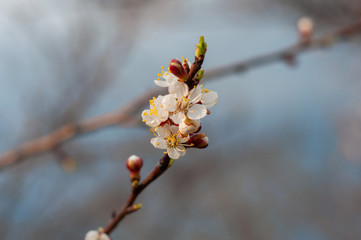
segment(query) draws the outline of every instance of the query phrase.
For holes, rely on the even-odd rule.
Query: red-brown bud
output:
[[[130,178],[132,182],[137,181],[139,181],[140,177],[140,175],[139,173],[143,165],[143,159],[135,155],[131,155],[126,162],[126,165],[128,169],[130,172]]]
[[[197,148],[201,148],[199,149],[206,148],[208,145],[208,138],[205,133],[197,133],[190,138],[187,143],[191,145],[192,147]]]
[[[141,169],[143,165],[143,161],[142,158],[139,157],[135,155],[131,155],[128,159],[126,163],[126,165],[129,171],[133,172],[134,171],[140,171],[140,169]]]
[[[183,66],[181,62],[180,61],[176,59],[172,59],[170,64],[169,67],[170,72],[177,77],[182,81],[186,80],[187,79],[187,75],[186,71]]]

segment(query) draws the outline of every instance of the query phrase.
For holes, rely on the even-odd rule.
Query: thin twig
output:
[[[361,20],[354,23],[336,30],[336,31],[325,34],[321,36],[312,38],[307,41],[300,41],[295,44],[281,50],[274,52],[262,55],[243,61],[234,64],[205,71],[205,76],[207,79],[214,78],[223,77],[231,74],[238,73],[272,63],[283,61],[289,62],[288,61],[307,51],[321,49],[333,46],[334,44],[350,39],[350,38],[361,34]]]
[[[53,132],[37,139],[31,140],[14,149],[8,151],[0,155],[0,169],[17,163],[26,158],[52,150],[56,146],[81,135],[99,130],[108,127],[122,125],[136,126],[140,119],[139,115],[135,115],[147,105],[149,99],[160,94],[164,94],[167,90],[158,88],[146,92],[122,108],[97,117],[84,120],[74,124],[68,124]],[[243,61],[234,64],[205,71],[205,80],[214,79],[228,75],[238,73],[272,63],[282,61],[289,62],[302,53],[310,50],[314,50],[329,47],[339,42],[347,40],[351,37],[361,34],[361,20],[354,23],[327,34],[313,38],[308,41],[300,41],[291,46],[275,52],[266,54]]]
[[[167,170],[170,166],[170,160],[171,160],[168,155],[169,154],[165,154],[159,162],[158,164],[149,174],[137,187],[133,188],[131,193],[127,201],[123,207],[119,212],[109,223],[106,227],[104,231],[106,234],[110,234],[116,227],[121,221],[126,216],[135,211],[129,211],[129,209],[134,203],[136,199],[143,190],[151,183],[155,180]]]

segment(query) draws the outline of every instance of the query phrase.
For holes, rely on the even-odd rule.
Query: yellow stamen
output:
[[[211,92],[207,89],[202,89],[202,93],[206,93]]]
[[[179,145],[180,141],[178,138],[178,134],[173,134],[170,136],[166,137],[166,140],[168,144],[168,146],[173,147],[175,147]]]

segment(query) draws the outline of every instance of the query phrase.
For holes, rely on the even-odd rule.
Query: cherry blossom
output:
[[[195,120],[199,120],[207,115],[208,109],[215,105],[218,99],[218,95],[216,92],[210,91],[207,89],[202,89],[202,85],[199,85],[189,91],[187,85],[181,82],[171,84],[169,87],[169,91],[170,95],[167,99],[169,103],[169,109],[176,109],[170,117],[174,122],[174,123],[179,124],[186,119]]]
[[[144,110],[142,113],[143,122],[145,122],[148,126],[152,127],[156,127],[161,123],[167,120],[169,116],[169,112],[167,111],[166,107],[163,103],[164,96],[159,96],[156,98],[154,97],[153,99],[149,101],[150,103],[150,109],[148,110]],[[167,99],[165,102],[169,102]]]
[[[150,100],[150,109],[144,110],[142,113],[143,122],[152,127],[150,132],[155,132],[155,137],[150,140],[153,146],[160,149],[165,149],[170,158],[177,159],[185,154],[185,147],[205,148],[208,144],[208,139],[204,133],[200,134],[201,124],[201,119],[211,112],[208,110],[217,103],[218,97],[217,93],[204,88],[199,82],[203,78],[204,71],[200,70],[195,74],[192,80],[189,80],[190,62],[183,58],[183,64],[177,59],[172,59],[167,72],[162,66],[162,73],[158,74],[158,79],[153,81],[160,87],[168,87],[169,94],[163,96],[159,96]],[[190,90],[188,86],[196,85]]]
[[[190,139],[186,137],[182,137],[177,126],[168,124],[165,124],[165,125],[157,127],[155,131],[157,132],[156,137],[152,138],[151,142],[155,148],[162,149],[166,149],[168,154],[170,158],[174,159],[178,159],[179,157],[184,155],[186,151],[184,147],[189,145],[185,144],[185,143]]]
[[[101,231],[93,230],[92,230],[88,232],[87,233],[84,240],[111,240],[111,238],[106,234]]]

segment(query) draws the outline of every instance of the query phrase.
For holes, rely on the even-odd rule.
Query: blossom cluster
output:
[[[202,84],[188,84],[188,75],[190,63],[188,60],[183,58],[182,64],[178,59],[172,59],[167,72],[162,66],[162,73],[158,73],[158,79],[154,80],[157,86],[168,88],[168,94],[164,96],[160,95],[156,98],[150,99],[150,108],[142,112],[143,123],[144,122],[151,127],[151,131],[154,132],[155,137],[151,139],[151,143],[157,148],[161,149],[165,149],[170,158],[177,159],[185,154],[187,147],[194,147],[203,148],[208,145],[208,139],[204,133],[199,133],[201,126],[201,119],[211,112],[208,110],[217,103],[218,97],[217,93],[204,88]],[[204,71],[200,69],[194,77],[198,83],[203,76]]]

